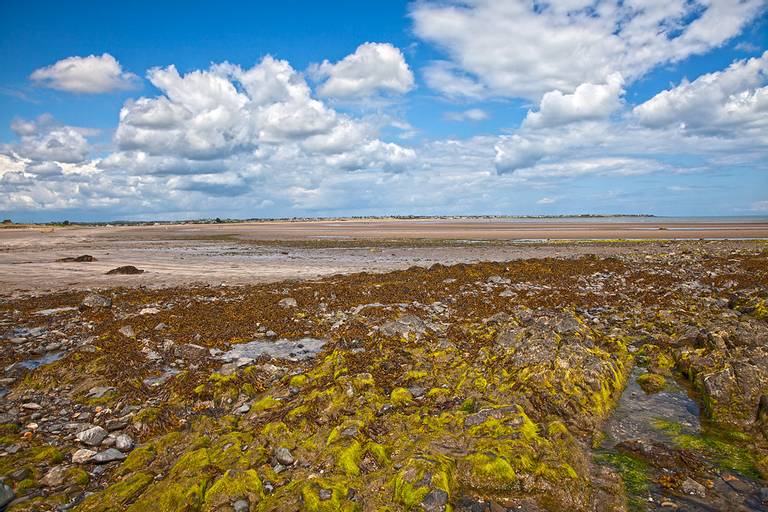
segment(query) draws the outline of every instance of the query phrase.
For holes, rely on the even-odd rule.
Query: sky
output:
[[[0,3],[0,216],[19,222],[359,216],[372,215],[490,215],[647,214],[677,216],[768,215],[768,3],[764,0],[465,0],[286,2],[90,2],[28,2],[5,0]]]

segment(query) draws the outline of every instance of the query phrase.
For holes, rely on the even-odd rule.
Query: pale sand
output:
[[[210,225],[168,225],[125,227],[12,228],[0,229],[0,295],[58,290],[141,285],[163,287],[202,283],[220,285],[311,278],[332,274],[365,271],[379,272],[410,267],[478,261],[500,261],[534,257],[565,257],[586,254],[610,255],[620,253],[669,251],[670,243],[578,243],[526,244],[524,240],[573,240],[768,239],[768,222],[673,222],[658,220],[607,222],[557,220],[533,221],[420,219],[416,220],[356,220],[246,223]],[[141,276],[105,276],[105,272],[121,265],[134,265],[147,271]],[[90,263],[62,263],[57,258],[92,254],[98,261]],[[733,241],[728,243],[735,247],[753,243]],[[265,241],[285,241],[283,245]]]

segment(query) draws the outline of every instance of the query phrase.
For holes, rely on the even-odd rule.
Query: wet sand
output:
[[[529,221],[497,219],[430,219],[404,220],[384,219],[380,220],[353,220],[160,225],[121,227],[17,227],[0,229],[0,287],[3,295],[71,289],[125,286],[163,287],[196,284],[238,284],[312,278],[333,274],[365,271],[381,272],[413,266],[510,260],[535,257],[571,257],[585,254],[610,255],[631,251],[653,252],[669,250],[670,240],[729,240],[735,246],[752,243],[738,239],[768,239],[768,221],[702,222],[679,222],[651,219],[615,222],[556,219]],[[146,271],[142,275],[108,276],[104,272],[121,265],[133,265]],[[62,258],[83,255],[93,255],[98,261],[87,263],[57,262]],[[619,242],[638,239],[644,242]]]

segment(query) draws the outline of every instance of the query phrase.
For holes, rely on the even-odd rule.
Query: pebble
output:
[[[82,431],[75,436],[82,443],[91,446],[96,446],[100,444],[109,433],[103,428],[99,426],[96,426],[83,431]]]
[[[98,453],[93,457],[92,461],[98,464],[106,463],[118,460],[122,460],[126,458],[126,455],[120,451],[114,448],[110,448]]]
[[[65,476],[64,472],[65,470],[63,466],[58,466],[49,470],[40,480],[41,484],[46,487],[57,487],[63,484]]]
[[[703,485],[696,481],[690,478],[686,478],[681,487],[683,493],[690,495],[694,495],[702,497],[706,497],[706,489]]]
[[[119,329],[119,332],[125,336],[131,338],[136,336],[134,329],[130,326],[124,326]]]
[[[275,457],[278,462],[283,465],[288,466],[292,465],[295,461],[295,459],[288,448],[280,447],[275,450]]]
[[[112,300],[109,298],[101,295],[95,294],[88,294],[83,300],[81,304],[81,308],[108,308],[112,306]]]
[[[233,507],[235,512],[247,512],[251,509],[250,508],[248,501],[242,499],[235,502],[234,501]]]
[[[115,447],[119,450],[123,452],[127,452],[132,450],[134,446],[134,442],[132,438],[126,434],[122,434],[116,437]]]
[[[77,464],[81,464],[89,462],[95,456],[97,452],[93,450],[87,449],[79,449],[73,453],[72,458],[72,462]]]

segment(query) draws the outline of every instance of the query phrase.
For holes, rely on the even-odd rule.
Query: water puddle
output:
[[[147,378],[143,380],[144,385],[148,387],[157,387],[162,385],[174,376],[178,375],[181,371],[177,369],[173,368],[165,368],[161,374],[157,376]]]
[[[29,370],[33,370],[41,366],[52,363],[60,359],[67,354],[63,350],[58,352],[51,352],[40,357],[21,361],[14,364],[14,368],[21,368]]]
[[[34,312],[35,315],[44,316],[49,316],[65,312],[73,311],[77,311],[79,309],[76,307],[64,306],[66,307],[61,307],[55,308],[45,309]]]
[[[277,359],[284,359],[292,361],[299,361],[313,358],[321,351],[327,340],[308,338],[302,338],[297,340],[292,340],[280,339],[273,341],[253,341],[234,345],[231,349],[220,356],[221,359],[227,362],[231,362],[246,363],[254,360],[262,356],[267,356]]]
[[[644,370],[636,368],[612,415],[604,426],[604,438],[595,455],[597,460],[615,467],[623,477],[632,511],[673,510],[696,512],[727,510],[734,511],[768,511],[768,507],[761,503],[760,489],[762,485],[753,464],[754,460],[747,447],[750,439],[737,434],[718,431],[701,419],[699,406],[684,387],[669,377],[665,391],[654,394],[646,394],[635,381]]]

